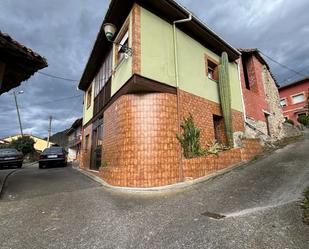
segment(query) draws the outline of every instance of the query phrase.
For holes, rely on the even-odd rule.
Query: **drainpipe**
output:
[[[238,76],[240,87],[241,94],[242,104],[243,109],[244,121],[245,125],[247,123],[246,112],[245,104],[244,101],[244,97],[243,93],[241,80],[240,69],[240,60],[238,64],[237,62],[238,70]]]
[[[177,20],[173,22],[173,35],[174,49],[174,53],[175,73],[176,88],[177,102],[177,109],[178,129],[178,133],[180,133],[181,132],[180,127],[181,124],[180,119],[180,106],[179,85],[179,81],[178,62],[178,54],[177,39],[177,35],[176,24],[178,24],[188,22],[192,20],[192,15],[189,11],[188,13],[189,17],[185,19]],[[183,181],[184,181],[183,165],[183,157],[181,149],[179,152],[179,172],[180,180]]]

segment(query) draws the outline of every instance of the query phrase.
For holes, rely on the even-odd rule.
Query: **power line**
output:
[[[50,74],[38,71],[37,73],[42,74],[40,75],[44,75],[48,77],[62,80],[74,82],[75,82],[80,80],[65,78],[63,77],[57,76]]]
[[[262,54],[270,60],[286,69],[287,69],[293,72],[298,75],[303,76],[301,77],[306,77],[306,75],[302,74],[302,73],[291,68],[277,61],[271,57],[267,55],[261,51],[259,52]]]
[[[70,100],[76,98],[84,96],[81,94],[79,95],[77,95],[69,97],[58,99],[56,99],[52,101],[44,102],[40,102],[34,103],[31,105],[37,105],[48,104],[57,102],[61,102]],[[6,110],[3,112],[2,110],[0,114],[1,115],[3,115],[4,112],[10,112],[14,111],[15,109],[12,108],[11,110]],[[21,105],[20,109],[24,109],[27,107],[22,107]]]

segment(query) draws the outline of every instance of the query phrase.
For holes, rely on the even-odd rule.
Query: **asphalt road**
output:
[[[70,248],[74,249],[103,248],[205,248],[262,249],[267,248],[290,249],[295,248],[308,249],[309,241],[309,226],[302,224],[299,203],[303,191],[309,184],[309,140],[305,140],[280,150],[273,154],[211,180],[180,191],[152,194],[126,194],[105,189],[85,176],[70,168],[59,168],[39,170],[36,165],[17,171],[8,178],[0,205],[0,249]],[[227,217],[218,220],[208,216],[207,212],[219,214]]]

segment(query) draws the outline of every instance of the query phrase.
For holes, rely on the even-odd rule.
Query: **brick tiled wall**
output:
[[[171,184],[179,181],[179,144],[176,138],[177,128],[177,117],[176,96],[172,94],[158,93],[150,93],[146,94],[131,94],[122,96],[104,112],[103,159],[108,162],[108,167],[101,169],[100,175],[110,184],[119,186],[138,187],[151,187]]]
[[[91,144],[92,128],[92,124],[89,124],[89,125],[83,128],[82,135],[82,141],[80,159],[80,167],[83,169],[89,169],[90,165],[90,158]],[[88,134],[89,136],[89,138],[88,149],[85,144],[86,143],[86,139],[85,139]]]
[[[133,66],[132,68],[133,74],[140,74],[141,72],[141,8],[138,4],[134,4],[132,15],[132,39],[133,59]]]
[[[102,160],[107,162],[107,167],[100,169],[99,175],[111,185],[131,187],[152,187],[168,185],[181,181],[183,177],[197,178],[227,167],[243,160],[247,160],[261,151],[257,140],[244,140],[245,148],[231,150],[223,152],[216,156],[208,156],[188,160],[181,158],[181,148],[175,135],[178,131],[177,108],[177,95],[165,93],[148,93],[146,94],[131,94],[123,95],[110,106],[104,113],[104,126]],[[197,125],[201,130],[201,142],[203,147],[207,147],[207,143],[214,140],[213,114],[220,116],[221,112],[219,104],[204,99],[185,92],[180,91],[180,112],[181,120],[191,112]],[[234,131],[243,131],[243,118],[242,113],[233,110],[233,125]],[[82,168],[87,168],[88,156],[84,153]],[[85,128],[83,137],[91,132],[91,126]]]
[[[180,91],[180,113],[181,111],[180,117],[182,121],[186,116],[187,118],[190,112],[193,115],[194,121],[197,127],[201,128],[201,142],[204,146],[213,141],[215,135],[213,120],[213,115],[222,116],[221,108],[219,104],[194,95],[184,91]],[[233,129],[234,132],[239,131],[244,131],[244,127],[243,114],[240,112],[232,109]]]
[[[246,161],[252,159],[253,157],[262,153],[262,148],[259,139],[246,139],[242,141],[243,143],[243,148],[239,148],[221,152],[216,155],[208,155],[208,156],[191,159],[184,159],[184,173],[185,177],[187,177],[195,179],[201,177],[206,176],[219,170],[225,169],[242,161]]]

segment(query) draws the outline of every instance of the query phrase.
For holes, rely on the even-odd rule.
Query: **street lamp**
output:
[[[25,92],[21,90],[22,91],[17,92],[17,94],[14,90],[13,94],[15,102],[17,112],[19,124],[21,133],[21,136],[23,136],[23,132],[21,120],[20,115],[19,108],[17,100],[17,95],[22,94]]]
[[[103,26],[105,35],[108,41],[121,47],[125,54],[132,56],[132,48],[130,48],[127,46],[120,43],[115,42],[113,39],[117,30],[117,28],[114,24],[110,23],[105,23]]]

